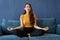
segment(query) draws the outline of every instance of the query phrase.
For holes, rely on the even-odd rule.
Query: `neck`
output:
[[[29,12],[26,12],[26,14],[29,14]]]

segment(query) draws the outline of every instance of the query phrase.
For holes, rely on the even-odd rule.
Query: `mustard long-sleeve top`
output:
[[[21,19],[23,24],[25,25],[23,26],[29,28],[33,26],[30,24],[29,15],[27,14],[23,14],[25,15],[21,15],[20,18]],[[36,15],[34,13],[34,21],[36,21]]]

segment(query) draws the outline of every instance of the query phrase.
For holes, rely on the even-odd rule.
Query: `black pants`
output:
[[[25,28],[25,27],[19,30],[16,30],[16,35],[22,37],[27,37],[28,35],[26,34],[30,33],[31,36],[40,36],[44,34],[44,30],[32,28]]]

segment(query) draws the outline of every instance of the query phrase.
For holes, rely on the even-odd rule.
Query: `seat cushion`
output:
[[[24,37],[22,38],[15,35],[3,35],[5,36],[0,36],[0,40],[26,40],[28,39]]]
[[[37,21],[37,25],[43,28],[45,27],[49,27],[49,30],[46,32],[51,33],[55,33],[56,31],[56,22],[55,18],[38,18]]]
[[[8,31],[7,28],[9,27],[13,27],[14,28],[20,25],[20,24],[19,20],[9,20],[4,18],[3,20],[2,18],[2,25],[3,33],[6,34],[12,34],[13,33],[14,35],[15,31]]]
[[[54,34],[46,34],[42,36],[40,36],[30,37],[29,40],[60,40],[60,35]]]
[[[0,36],[0,40],[20,40],[20,38],[18,36],[14,35],[3,35],[5,36]]]

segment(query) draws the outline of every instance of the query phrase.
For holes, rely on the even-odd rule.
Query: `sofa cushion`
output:
[[[25,37],[22,38],[15,35],[3,35],[5,36],[1,36],[0,39],[1,40],[27,40],[27,38]]]
[[[54,34],[46,34],[42,36],[38,36],[30,37],[29,40],[60,40],[60,35]]]
[[[20,40],[22,38],[17,37],[19,36],[13,35],[3,35],[5,36],[1,36],[0,39],[1,40]]]
[[[55,33],[56,27],[56,22],[55,18],[38,18],[37,21],[37,25],[41,27],[47,27],[48,25],[49,29],[49,30],[45,32],[51,33]]]
[[[13,33],[14,35],[15,31],[8,31],[7,28],[10,27],[16,28],[15,27],[19,26],[19,24],[20,24],[18,20],[10,20],[3,18],[2,23],[2,27],[4,34],[9,34]]]

